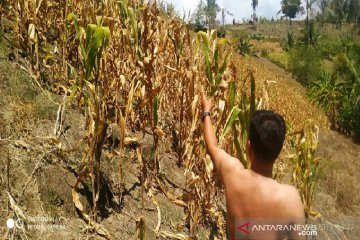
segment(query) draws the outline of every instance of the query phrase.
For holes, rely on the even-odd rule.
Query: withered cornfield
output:
[[[158,237],[173,239],[196,239],[200,226],[216,228],[215,238],[226,239],[226,217],[222,201],[223,191],[219,179],[214,175],[211,160],[206,154],[201,122],[200,99],[202,89],[215,98],[213,121],[221,147],[240,159],[245,166],[249,165],[244,151],[250,117],[253,111],[273,106],[269,97],[270,81],[263,81],[262,85],[256,87],[255,78],[259,73],[239,68],[250,63],[235,55],[231,39],[218,39],[215,31],[195,33],[190,30],[190,25],[175,15],[171,9],[156,1],[114,0],[53,1],[49,0],[14,0],[3,2],[3,17],[15,21],[14,37],[18,46],[27,56],[31,66],[28,70],[40,88],[44,88],[41,80],[47,75],[53,93],[63,96],[63,100],[59,105],[55,127],[51,142],[64,157],[78,156],[77,180],[72,189],[74,207],[79,215],[98,235],[111,240],[113,234],[101,225],[99,201],[102,184],[101,177],[104,158],[104,144],[110,132],[118,137],[119,143],[111,145],[111,153],[118,161],[117,179],[112,187],[117,190],[115,198],[122,202],[127,163],[125,155],[132,150],[140,166],[138,173],[141,189],[140,206],[145,209],[145,198],[156,204],[157,217],[156,227],[150,230]],[[293,160],[288,163],[281,160],[276,167],[276,178],[281,182],[287,169],[294,170],[290,177],[301,193],[308,216],[316,215],[311,206],[319,160],[313,156],[317,143],[315,122],[308,122],[304,129],[289,136],[286,148],[293,153],[288,158]],[[181,196],[168,189],[164,183],[166,179],[162,171],[164,149],[159,146],[171,136],[173,149],[177,159],[177,166],[183,170],[186,190]],[[156,200],[159,193],[174,204],[184,209],[186,231],[172,232],[162,230],[161,204]],[[68,108],[75,108],[85,116],[85,135],[74,148],[69,148],[63,136],[64,129],[63,122]],[[91,209],[85,209],[78,190],[83,183],[91,185]],[[136,239],[146,239],[145,221],[140,211],[136,219]],[[144,135],[151,135],[151,153],[143,153]],[[140,132],[139,137],[134,137],[130,133],[135,131]],[[280,109],[285,113],[292,109]]]

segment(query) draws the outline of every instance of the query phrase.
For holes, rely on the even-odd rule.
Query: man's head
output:
[[[249,129],[249,151],[253,152],[255,160],[265,164],[270,164],[274,162],[282,149],[285,138],[286,130],[285,122],[282,116],[272,111],[261,110],[255,111],[252,117]]]

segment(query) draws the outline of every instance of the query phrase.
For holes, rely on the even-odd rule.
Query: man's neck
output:
[[[255,161],[251,163],[251,170],[265,177],[272,178],[272,176],[273,164],[266,164],[260,163],[257,161]]]

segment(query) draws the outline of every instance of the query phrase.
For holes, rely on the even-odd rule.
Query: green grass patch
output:
[[[282,53],[276,52],[271,52],[273,53],[268,53],[267,58],[273,63],[282,68],[286,70],[288,69],[289,58],[289,54],[286,52],[280,52]]]
[[[327,72],[333,72],[335,65],[336,64],[332,61],[325,59],[321,61],[322,67],[323,70]]]

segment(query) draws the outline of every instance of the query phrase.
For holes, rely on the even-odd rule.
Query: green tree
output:
[[[355,23],[355,28],[358,28],[360,6],[360,0],[349,0],[348,9],[349,9],[348,14],[348,20]]]
[[[340,127],[340,130],[346,134],[351,136],[354,137],[355,141],[359,142],[360,144],[360,97],[355,95],[356,94],[352,94],[348,95],[344,95],[342,99],[342,104],[340,105],[339,112],[338,123]]]
[[[306,20],[309,21],[310,17],[309,19],[309,15],[312,11],[312,5],[318,0],[305,0],[306,11],[307,17],[306,15]]]
[[[341,28],[344,21],[345,19],[346,21],[346,16],[348,11],[347,10],[348,4],[348,0],[332,0],[331,4],[331,8],[333,12],[336,19],[336,22],[339,26]]]
[[[216,0],[208,0],[205,2],[202,0],[200,0],[195,11],[193,15],[193,17],[195,24],[195,31],[196,29],[201,30],[199,29],[203,30],[204,26],[207,25],[209,30],[213,29],[215,27],[216,23],[216,18],[217,14],[220,10],[220,8],[216,2]]]
[[[194,29],[196,32],[200,31],[204,31],[207,24],[206,14],[206,5],[204,1],[202,0],[200,0],[192,17],[194,21]]]
[[[306,44],[310,46],[315,46],[316,40],[317,42],[318,35],[315,30],[315,21],[309,18],[311,17],[309,16],[312,10],[312,6],[316,0],[307,0],[305,1],[306,5],[306,14],[307,14],[305,23],[305,27],[303,31],[304,35],[302,41]]]
[[[319,80],[313,82],[309,94],[310,98],[320,106],[322,107],[329,117],[333,129],[335,127],[337,111],[341,98],[344,94],[344,88],[346,84],[340,80],[339,76],[336,74],[331,75],[330,73],[324,72]]]
[[[320,20],[322,25],[323,25],[326,19],[326,14],[329,8],[330,4],[330,0],[320,0],[318,1],[318,5],[320,12]]]
[[[324,73],[321,77],[316,80],[311,82],[311,89],[309,93],[311,99],[319,104],[327,113],[332,123],[332,127],[337,129],[344,133],[353,137],[357,140],[360,140],[360,70],[360,63],[357,62],[360,58],[360,45],[345,41],[343,41],[342,53],[338,55],[333,71],[333,74],[328,73]]]
[[[335,65],[334,70],[345,83],[345,92],[341,96],[341,102],[338,109],[338,123],[341,131],[349,135],[353,136],[356,140],[360,140],[360,60],[360,45],[349,42],[349,43],[344,42],[344,48],[343,53],[339,54]]]
[[[258,0],[252,0],[252,3],[251,3],[253,10],[253,22],[255,23],[257,18],[256,15],[256,9],[258,5]]]
[[[292,23],[292,19],[296,17],[296,15],[304,11],[303,7],[301,5],[301,0],[282,0],[281,3],[281,11],[284,15],[290,19],[290,26]]]
[[[289,59],[288,66],[289,70],[293,73],[297,80],[305,86],[309,87],[313,81],[319,79],[321,72],[321,64],[320,55],[317,49],[308,45],[298,45],[294,47],[289,51]]]
[[[225,21],[226,15],[228,15],[233,16],[233,12],[232,14],[228,9],[224,8],[221,9],[222,21],[222,25],[225,26]],[[233,23],[235,20],[234,18],[234,20]]]
[[[306,21],[304,29],[302,30],[303,34],[303,35],[300,40],[301,40],[301,42],[309,46],[314,47],[317,43],[320,36],[315,27],[315,21],[313,20],[310,20]]]
[[[217,5],[216,0],[207,0],[207,4],[205,9],[205,13],[207,20],[208,25],[208,29],[210,30],[214,28],[215,28],[216,24],[216,18],[217,14],[220,10],[220,8],[218,4]]]
[[[359,8],[360,0],[348,0],[348,17],[349,21],[351,21],[355,22],[359,14]]]

